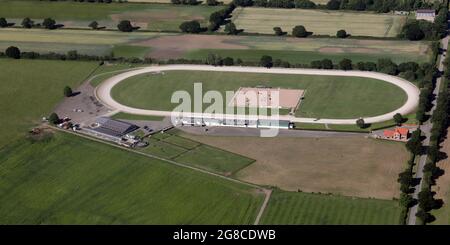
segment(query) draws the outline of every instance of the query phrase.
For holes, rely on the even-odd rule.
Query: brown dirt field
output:
[[[444,174],[437,179],[436,181],[436,185],[433,187],[436,192],[436,197],[445,201],[443,202],[449,202],[448,197],[450,197],[450,158],[447,158],[437,163],[438,167],[444,170]],[[450,155],[450,133],[447,133],[447,138],[444,142],[440,151],[445,152],[449,155]],[[449,203],[447,203],[443,205],[449,205]]]
[[[238,172],[235,177],[256,184],[277,186],[282,189],[292,191],[300,190],[306,192],[329,192],[348,196],[369,197],[384,199],[391,199],[399,196],[399,186],[396,180],[399,173],[403,170],[408,159],[408,155],[403,144],[394,142],[378,141],[360,136],[356,137],[330,138],[280,138],[238,137],[223,137],[191,135],[185,134],[186,137],[255,159],[255,163]]]
[[[234,44],[226,42],[235,38],[228,36],[200,35],[177,35],[175,36],[163,36],[147,40],[134,43],[136,45],[150,47],[152,47],[152,49],[148,56],[154,58],[177,58],[182,56],[186,52],[190,50],[197,49],[248,49],[248,47],[244,45]]]

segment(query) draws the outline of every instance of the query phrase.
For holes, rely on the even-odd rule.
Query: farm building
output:
[[[383,135],[384,138],[387,139],[398,140],[405,141],[408,139],[409,135],[409,129],[407,128],[398,127],[392,130],[384,130]]]
[[[432,22],[434,22],[434,21],[436,14],[435,10],[431,9],[421,9],[416,11],[416,19],[419,20],[424,20]]]
[[[127,134],[132,132],[138,129],[139,127],[133,124],[105,117],[99,117],[101,118],[97,118],[95,125],[96,126],[91,129],[96,132],[110,137],[119,139],[126,135]]]

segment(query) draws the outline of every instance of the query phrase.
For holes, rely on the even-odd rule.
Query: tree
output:
[[[42,24],[46,29],[51,29],[49,30],[56,29],[57,25],[56,27],[56,21],[54,19],[50,18],[46,18],[46,20],[45,18]]]
[[[276,36],[281,36],[285,34],[282,30],[281,27],[274,27],[273,29],[275,33]]]
[[[344,59],[339,62],[339,68],[342,70],[352,70],[352,61],[349,59],[344,58]]]
[[[0,28],[8,27],[8,23],[6,19],[2,17],[0,17]]]
[[[407,170],[399,174],[399,176],[397,180],[401,185],[402,187],[402,192],[406,193],[409,192],[410,187],[413,181],[413,178],[410,172],[410,171]]]
[[[269,68],[273,66],[272,57],[267,55],[265,55],[261,57],[260,61],[260,65],[264,67]]]
[[[130,21],[128,20],[122,20],[117,26],[118,30],[122,31],[123,32],[131,32],[133,31],[133,27]]]
[[[333,69],[333,62],[329,59],[323,59],[322,62],[322,68],[325,69]]]
[[[385,73],[391,75],[397,75],[398,73],[398,67],[391,59],[387,58],[383,58],[378,60],[378,65],[377,65],[379,73],[380,72]]]
[[[71,88],[72,87],[66,86],[64,88],[64,95],[67,97],[71,97],[73,94],[73,92]]]
[[[34,24],[34,22],[29,18],[27,17],[23,19],[22,24],[21,22],[22,27],[27,28],[32,28]]]
[[[420,154],[422,151],[421,132],[421,131],[419,128],[412,133],[411,137],[406,144],[406,146],[407,150],[414,154]]]
[[[420,27],[418,23],[419,22],[411,22],[413,23],[406,24],[403,28],[405,37],[410,40],[413,41],[420,40],[424,38],[425,37],[425,33],[423,31]]]
[[[347,38],[348,36],[348,35],[345,30],[341,29],[343,30],[338,30],[336,34],[337,37],[340,38]]]
[[[308,33],[304,26],[300,25],[299,26],[295,26],[292,31],[292,35],[296,37],[301,37],[301,38],[309,36],[308,35]]]
[[[403,123],[403,119],[404,120],[402,115],[400,113],[396,113],[393,117],[394,120],[397,125],[399,126]]]
[[[232,22],[228,23],[225,26],[225,27],[224,31],[230,35],[235,35],[239,32],[238,31],[234,23]]]
[[[20,59],[21,55],[21,51],[19,50],[20,49],[14,46],[9,46],[11,47],[8,47],[5,51],[6,56],[12,58],[16,59]]]
[[[322,62],[319,60],[314,60],[316,61],[312,61],[310,65],[311,68],[318,69],[322,69]]]
[[[202,30],[199,22],[195,20],[191,20],[193,21],[186,21],[182,23],[179,27],[182,32],[189,33],[198,33]]]
[[[98,22],[96,21],[92,21],[94,22],[91,22],[88,26],[91,28],[95,30],[98,29]]]
[[[364,119],[361,118],[356,121],[356,125],[360,128],[364,128],[366,125]]]
[[[340,9],[341,2],[338,0],[330,0],[326,5],[327,9],[332,10],[336,10]]]
[[[215,6],[219,5],[219,2],[216,0],[207,0],[206,3],[208,6]]]
[[[418,197],[419,207],[425,211],[428,211],[436,207],[436,202],[433,197],[433,193],[428,189],[430,188],[424,188],[423,190],[419,192]]]
[[[223,59],[223,65],[227,66],[231,66],[234,65],[234,61],[233,58],[229,57],[227,57]]]
[[[429,213],[425,211],[420,209],[420,210],[417,211],[416,216],[418,218],[423,222],[421,223],[426,223],[432,221],[434,218],[434,216]]]
[[[77,60],[78,58],[78,54],[76,50],[71,50],[67,52],[67,59],[70,60]]]
[[[296,8],[307,9],[312,9],[316,8],[316,4],[313,2],[309,0],[296,0],[294,1],[295,5]]]
[[[409,194],[405,193],[401,193],[400,196],[400,201],[399,199],[400,204],[404,207],[410,207],[412,204],[414,200]]]
[[[59,117],[56,113],[52,113],[49,117],[48,120],[51,124],[55,124],[54,125],[59,123],[60,122],[60,118]]]

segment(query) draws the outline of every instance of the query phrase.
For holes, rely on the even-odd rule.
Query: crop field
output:
[[[400,208],[396,201],[369,199],[365,199],[328,195],[275,191],[272,195],[267,208],[264,213],[260,224],[280,224],[331,225],[347,225],[351,224],[358,225],[392,225],[399,224],[400,216]]]
[[[0,150],[0,215],[2,224],[252,224],[264,197],[258,190],[245,186],[159,161],[78,137],[57,133],[51,140],[34,142],[27,140],[21,140]]]
[[[29,30],[5,28],[0,33],[0,51],[12,45],[19,47],[23,51],[34,51],[44,53],[52,52],[65,53],[71,50],[77,50],[80,54],[103,55],[113,54],[117,57],[150,57],[160,59],[178,58],[205,59],[210,52],[226,57],[240,58],[245,61],[259,61],[262,55],[270,55],[275,59],[280,59],[295,63],[308,64],[312,61],[327,58],[337,62],[344,58],[351,58],[354,62],[363,61],[376,61],[380,58],[390,58],[396,62],[413,61],[426,62],[430,60],[429,42],[415,42],[401,41],[342,39],[327,38],[303,39],[284,37],[258,36],[191,35],[168,33],[153,33],[135,32],[126,34],[114,31],[66,30],[51,31],[40,29],[33,29]]]
[[[198,142],[223,149],[256,160],[256,161],[232,176],[245,181],[262,185],[276,186],[286,191],[297,191],[331,193],[348,196],[368,197],[391,200],[399,195],[399,186],[397,182],[398,175],[404,168],[409,156],[403,143],[380,141],[372,139],[367,139],[362,136],[342,136],[320,138],[310,137],[280,137],[270,138],[223,136],[204,136],[185,133],[181,135]]]
[[[194,59],[205,59],[209,53],[215,53],[225,57],[240,58],[245,61],[259,61],[262,55],[270,55],[275,59],[280,59],[295,63],[308,64],[312,61],[326,58],[331,59],[336,62],[344,58],[349,58],[356,62],[359,61],[376,61],[381,58],[390,58],[396,62],[413,61],[426,62],[430,60],[431,54],[429,46],[429,42],[413,42],[398,40],[368,40],[325,38],[309,38],[303,39],[288,37],[262,36],[224,36],[202,35],[175,35],[170,36],[161,36],[145,41],[137,41],[134,45],[141,45],[147,47],[153,47],[148,56],[156,58],[177,58],[182,57]]]
[[[258,33],[273,34],[273,27],[281,27],[284,31],[291,32],[293,27],[297,25],[303,25],[310,32],[316,35],[336,35],[337,30],[344,29],[351,35],[356,36],[394,37],[400,32],[402,26],[406,21],[407,17],[389,14],[378,14],[337,11],[294,9],[282,9],[260,8],[237,8],[233,13],[232,21],[236,24],[237,28],[249,33]]]
[[[230,175],[243,168],[253,163],[253,159],[236,154],[189,139],[178,135],[176,131],[172,130],[162,134],[160,133],[153,135],[148,139],[149,145],[141,150],[142,152],[173,160],[180,163],[204,169],[225,175]]]
[[[130,20],[134,26],[138,26],[142,29],[146,30],[161,31],[179,31],[179,25],[184,21],[193,20],[197,20],[203,25],[208,25],[207,21],[211,13],[223,7],[219,6],[207,6],[203,5],[199,6],[175,5],[171,4],[138,4],[116,3],[107,4],[101,3],[81,3],[69,1],[65,2],[33,1],[2,1],[2,7],[0,10],[0,16],[7,18],[11,22],[20,24],[22,19],[28,17],[40,23],[44,18],[51,17],[64,26],[74,28],[88,28],[89,23],[96,21],[101,25],[109,29],[117,29],[117,24],[122,20]]]
[[[40,60],[22,60],[0,59],[0,67],[8,67],[8,69],[2,69],[0,76],[0,115],[0,123],[3,127],[0,127],[0,148],[23,135],[32,125],[40,122],[40,118],[49,114],[54,106],[63,98],[63,88],[67,85],[74,87],[80,84],[97,65],[97,62],[46,61]]]
[[[225,91],[236,91],[240,86],[251,87],[261,85],[275,87],[307,90],[306,95],[300,107],[296,112],[296,116],[328,118],[354,118],[378,115],[391,111],[401,106],[406,100],[406,94],[399,88],[394,85],[378,80],[354,77],[319,76],[246,73],[191,71],[171,71],[160,74],[143,74],[126,79],[112,88],[112,97],[121,103],[132,107],[139,108],[170,111],[178,105],[170,103],[172,93],[178,90],[183,90],[193,94],[193,84],[201,82],[203,87],[203,91],[216,90],[222,93],[225,99]],[[205,109],[207,104],[203,104]]]

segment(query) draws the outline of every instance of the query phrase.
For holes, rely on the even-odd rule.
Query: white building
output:
[[[420,9],[416,11],[416,19],[419,20],[424,20],[432,22],[434,22],[435,17],[436,15],[436,11],[432,9]]]

